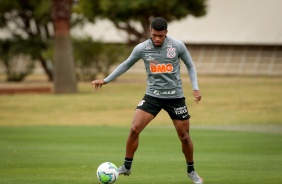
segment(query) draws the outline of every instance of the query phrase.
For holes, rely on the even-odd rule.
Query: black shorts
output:
[[[163,109],[167,112],[172,120],[176,119],[177,120],[186,120],[190,118],[191,117],[188,112],[188,109],[186,105],[185,98],[166,99],[153,97],[148,95],[145,95],[144,97],[137,106],[136,110],[137,109],[140,109],[153,115],[153,116],[157,116],[158,113]]]

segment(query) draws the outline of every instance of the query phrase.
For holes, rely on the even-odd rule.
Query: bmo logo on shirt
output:
[[[151,62],[150,67],[150,71],[153,73],[169,73],[173,71],[173,65],[171,63],[165,64],[152,64]]]

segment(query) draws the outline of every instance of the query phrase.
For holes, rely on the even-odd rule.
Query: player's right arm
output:
[[[140,52],[142,47],[141,44],[138,44],[133,50],[129,57],[114,70],[109,76],[104,79],[100,79],[92,81],[91,85],[94,85],[95,90],[101,89],[102,86],[108,83],[113,80],[119,76],[124,73],[140,59]]]
[[[107,83],[115,79],[124,73],[136,63],[141,57],[140,55],[142,47],[142,42],[135,47],[129,57],[123,62],[108,76],[103,80]]]
[[[107,84],[103,79],[100,79],[92,81],[91,85],[94,85],[95,90],[101,89],[103,87],[101,86]]]

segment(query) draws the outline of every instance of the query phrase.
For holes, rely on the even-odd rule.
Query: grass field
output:
[[[128,129],[123,127],[91,126],[49,126],[45,127],[32,126],[30,127],[2,127],[0,130],[1,145],[0,160],[0,183],[62,183],[85,183],[98,183],[95,172],[99,164],[105,161],[110,161],[118,165],[122,164],[124,149],[124,145]],[[214,184],[223,183],[238,184],[255,183],[266,184],[270,183],[277,184],[281,183],[282,179],[281,173],[282,157],[281,143],[282,135],[263,133],[228,131],[206,130],[193,130],[192,134],[195,146],[195,154],[196,168],[205,180],[206,183]],[[133,174],[129,177],[121,176],[116,183],[130,183],[142,184],[146,183],[163,184],[163,183],[180,184],[190,183],[185,173],[185,165],[184,158],[181,152],[180,144],[173,128],[159,128],[149,127],[141,134],[141,143],[138,151],[135,157],[133,168]]]
[[[6,184],[31,183],[75,183],[98,183],[95,173],[99,164],[108,160],[119,166],[123,162],[125,142],[135,106],[143,96],[145,89],[145,80],[138,75],[125,75],[109,85],[104,86],[102,90],[94,92],[89,83],[79,83],[79,94],[69,95],[37,94],[0,95],[0,183]],[[191,133],[195,146],[195,159],[197,172],[204,178],[205,182],[210,184],[237,183],[269,183],[278,184],[282,183],[282,145],[282,104],[281,100],[282,84],[282,79],[278,77],[222,77],[200,76],[199,81],[203,99],[197,106],[193,101],[190,85],[188,79],[184,77],[185,93],[189,110],[192,117]],[[120,177],[116,183],[154,184],[165,183],[177,184],[191,183],[184,172],[186,168],[179,142],[168,116],[162,111],[142,134],[140,145],[135,158],[133,168],[133,174],[129,177]],[[26,83],[39,82],[35,80]]]
[[[81,83],[79,87],[81,93],[73,95],[34,94],[30,95],[1,95],[0,98],[0,125],[16,126],[21,125],[105,125],[127,126],[130,125],[133,112],[136,106],[144,95],[146,84],[144,76],[126,75],[117,81],[104,86],[102,90],[94,91],[90,83]],[[282,78],[260,77],[221,77],[199,76],[199,84],[203,98],[201,102],[197,105],[193,100],[191,86],[187,78],[183,78],[185,94],[189,111],[192,116],[191,122],[196,125],[213,126],[218,125],[282,125],[282,104],[281,100],[282,86]],[[154,121],[154,125],[172,125],[166,113],[162,112]]]

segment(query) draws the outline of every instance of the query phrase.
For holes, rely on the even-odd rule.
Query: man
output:
[[[180,60],[181,58],[187,68],[192,85],[195,102],[198,103],[201,99],[201,97],[198,86],[196,70],[191,57],[183,42],[167,36],[167,24],[166,20],[160,17],[156,17],[151,23],[151,38],[137,45],[133,50],[130,56],[113,71],[106,79],[95,80],[90,84],[94,85],[96,90],[113,80],[125,72],[139,60],[142,59],[144,62],[147,75],[147,89],[144,97],[138,105],[135,111],[130,131],[126,145],[126,152],[124,164],[118,169],[120,174],[127,175],[131,175],[131,167],[133,160],[134,154],[137,149],[139,141],[139,135],[142,131],[157,115],[163,108],[169,115],[174,125],[182,145],[182,150],[186,160],[188,177],[196,184],[201,184],[204,182],[195,171],[194,167],[193,152],[193,144],[189,134],[189,118],[190,118],[183,93],[182,82],[180,78]]]

